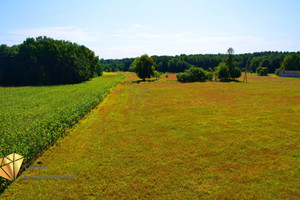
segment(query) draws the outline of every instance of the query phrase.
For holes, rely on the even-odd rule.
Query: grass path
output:
[[[35,163],[49,166],[47,170],[27,170],[22,175],[35,176],[72,174],[73,180],[21,180],[20,176],[2,195],[0,199],[143,199],[295,199],[300,198],[299,178],[300,154],[299,150],[300,92],[300,79],[287,79],[271,77],[261,77],[249,76],[249,84],[212,82],[185,84],[164,80],[152,83],[131,83],[134,77],[118,85],[103,102],[70,131],[68,135],[43,154]]]

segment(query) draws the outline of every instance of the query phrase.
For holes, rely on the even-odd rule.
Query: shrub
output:
[[[195,67],[191,67],[191,68],[185,71],[189,74],[190,74],[190,78],[192,82],[205,80],[206,78],[206,71],[204,69]]]
[[[178,81],[181,82],[190,82],[189,75],[186,73],[178,73],[176,76]]]
[[[183,73],[181,73],[177,74],[177,78],[179,82],[195,82],[199,81],[212,80],[213,74],[210,72],[208,72],[201,68],[195,67],[194,66],[190,68]]]
[[[212,80],[213,78],[213,72],[208,72],[207,70],[206,75],[206,79],[208,80]]]
[[[232,68],[234,69],[230,70],[230,77],[235,79],[240,77],[241,75],[241,70],[238,68]]]
[[[221,80],[228,80],[230,77],[229,70],[224,62],[223,62],[221,63],[220,63],[217,69],[217,77]]]
[[[268,68],[266,67],[258,67],[256,70],[257,75],[260,76],[267,76],[268,72]]]
[[[160,77],[161,79],[162,73],[163,72],[159,72],[155,70],[154,73],[153,77],[157,78],[156,79],[157,81]]]

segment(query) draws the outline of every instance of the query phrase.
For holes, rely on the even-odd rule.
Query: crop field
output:
[[[290,78],[248,76],[249,83],[237,82],[221,82],[181,83],[175,81],[175,75],[152,82],[139,83],[134,75],[127,74],[127,78],[123,81],[90,113],[68,132],[67,136],[60,140],[36,160],[35,164],[48,165],[48,170],[28,170],[23,172],[22,176],[31,176],[73,174],[73,180],[23,180],[19,178],[8,187],[0,197],[2,199],[171,199],[300,199],[300,193],[300,138],[299,133],[300,111],[300,79]],[[51,119],[56,119],[62,111],[68,110],[79,103],[83,105],[91,100],[80,99],[93,89],[78,85],[65,90],[59,85],[60,93],[55,93],[55,88],[37,88],[41,93],[16,88],[14,93],[1,93],[7,100],[5,106],[1,105],[1,119],[20,114],[20,118],[14,116],[21,121],[41,123]],[[108,84],[108,90],[121,79],[121,75],[98,78],[89,84],[103,81]],[[38,142],[47,137],[47,132],[37,136],[33,135],[32,151],[39,147]],[[6,134],[14,135],[8,130],[19,128],[27,130],[24,125],[14,126],[12,122],[5,123],[0,124],[12,127],[4,129]],[[38,101],[44,105],[51,100],[49,107],[32,113],[27,110],[37,109]],[[31,103],[27,106],[17,104],[20,95]],[[55,97],[61,98],[65,95],[64,101],[57,102]],[[22,143],[16,137],[12,137],[13,142]],[[78,92],[76,87],[80,87],[84,92],[73,94]],[[4,90],[14,90],[9,88],[0,88]],[[41,100],[34,102],[35,97]],[[29,147],[25,144],[21,149]],[[53,117],[49,110],[54,111]],[[12,112],[6,112],[9,107]],[[36,116],[25,117],[31,114]]]
[[[2,157],[14,152],[24,156],[26,161],[28,161],[40,153],[50,144],[57,140],[64,132],[68,128],[76,123],[83,115],[89,111],[107,95],[112,89],[124,76],[120,74],[106,74],[101,77],[80,84],[52,86],[30,87],[0,87],[0,133],[1,137],[0,144],[0,151]]]

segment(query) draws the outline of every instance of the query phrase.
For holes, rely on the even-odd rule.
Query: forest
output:
[[[182,55],[170,56],[159,56],[155,55],[151,56],[156,64],[155,70],[162,72],[175,72],[173,73],[183,72],[191,67],[191,66],[200,67],[206,70],[213,69],[226,59],[227,54],[200,54],[190,55],[180,54]],[[280,69],[284,60],[287,56],[294,58],[295,56],[297,61],[300,56],[300,52],[281,52],[268,51],[264,52],[260,52],[241,54],[235,54],[235,66],[242,70],[246,70],[249,72],[256,72],[256,69],[260,67],[268,69],[268,73],[275,73],[275,69]],[[117,71],[134,71],[132,64],[135,58],[125,58],[123,59],[101,59],[100,62],[102,67],[104,71],[112,72]],[[297,69],[295,64],[289,68],[285,70],[300,70],[298,65]]]
[[[49,85],[64,84],[79,83],[88,80],[93,77],[102,75],[102,70],[99,62],[99,58],[95,55],[93,51],[82,45],[62,40],[56,40],[49,38],[40,36],[35,39],[33,38],[27,38],[21,45],[15,45],[10,47],[4,44],[0,46],[0,85]]]

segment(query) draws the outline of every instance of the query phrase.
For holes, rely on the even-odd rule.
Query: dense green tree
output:
[[[75,43],[43,37],[37,37],[36,39],[32,38],[28,38],[21,44],[16,47],[12,47],[8,49],[2,45],[0,51],[3,49],[9,52],[8,54],[0,52],[0,83],[10,85],[39,85],[60,84],[77,83],[88,80],[96,75],[102,75],[102,70],[99,64],[99,58],[95,56],[94,52],[83,46],[78,45]],[[6,57],[3,60],[2,57]]]
[[[226,80],[230,79],[230,76],[228,67],[225,65],[227,64],[223,62],[219,64],[217,70],[217,76],[219,79],[223,81]]]
[[[256,70],[256,68],[258,68],[260,63],[261,63],[262,58],[260,57],[255,57],[251,60],[250,65],[250,72],[255,72]]]
[[[98,76],[102,76],[103,72],[102,68],[99,62],[96,64],[96,75]]]
[[[234,60],[235,59],[234,56],[234,52],[233,48],[230,47],[227,51],[227,57],[225,61],[226,65],[230,71],[231,70],[234,69],[235,65]]]
[[[274,54],[273,54],[269,57],[270,63],[270,64],[268,68],[268,72],[270,73],[274,73],[276,69],[280,68],[281,66],[281,64],[283,60],[283,56]]]
[[[100,63],[104,71],[133,71],[135,70],[131,67],[134,60],[134,58],[126,58],[122,59],[108,59],[106,60],[102,59],[101,58]]]
[[[189,69],[192,65],[185,61],[181,59],[173,58],[175,59],[171,59],[168,65],[168,69],[169,69],[168,71],[174,72],[178,73],[176,72],[181,72],[187,70],[185,69]]]
[[[294,54],[290,54],[292,55],[287,55],[284,59],[282,65],[282,67],[280,67],[284,70],[300,70],[300,55]]]
[[[146,55],[142,55],[138,60],[136,64],[135,71],[139,78],[143,79],[144,82],[146,78],[151,78],[154,74],[155,67],[155,63],[152,58],[145,54]]]
[[[128,71],[131,64],[131,63],[130,59],[126,60],[125,59],[124,66],[124,71]]]
[[[228,71],[229,75],[229,78],[237,78],[241,76],[241,70],[239,68],[235,67],[235,61],[234,50],[233,48],[229,48],[227,51],[227,57],[225,61],[226,66],[228,70],[224,70],[224,65],[220,66],[219,73],[219,78],[222,77],[224,78],[222,79],[227,79],[227,71]],[[246,63],[244,55],[241,60],[241,63]]]
[[[241,77],[241,70],[239,68],[235,67],[235,68],[230,70],[230,77],[234,79]]]

